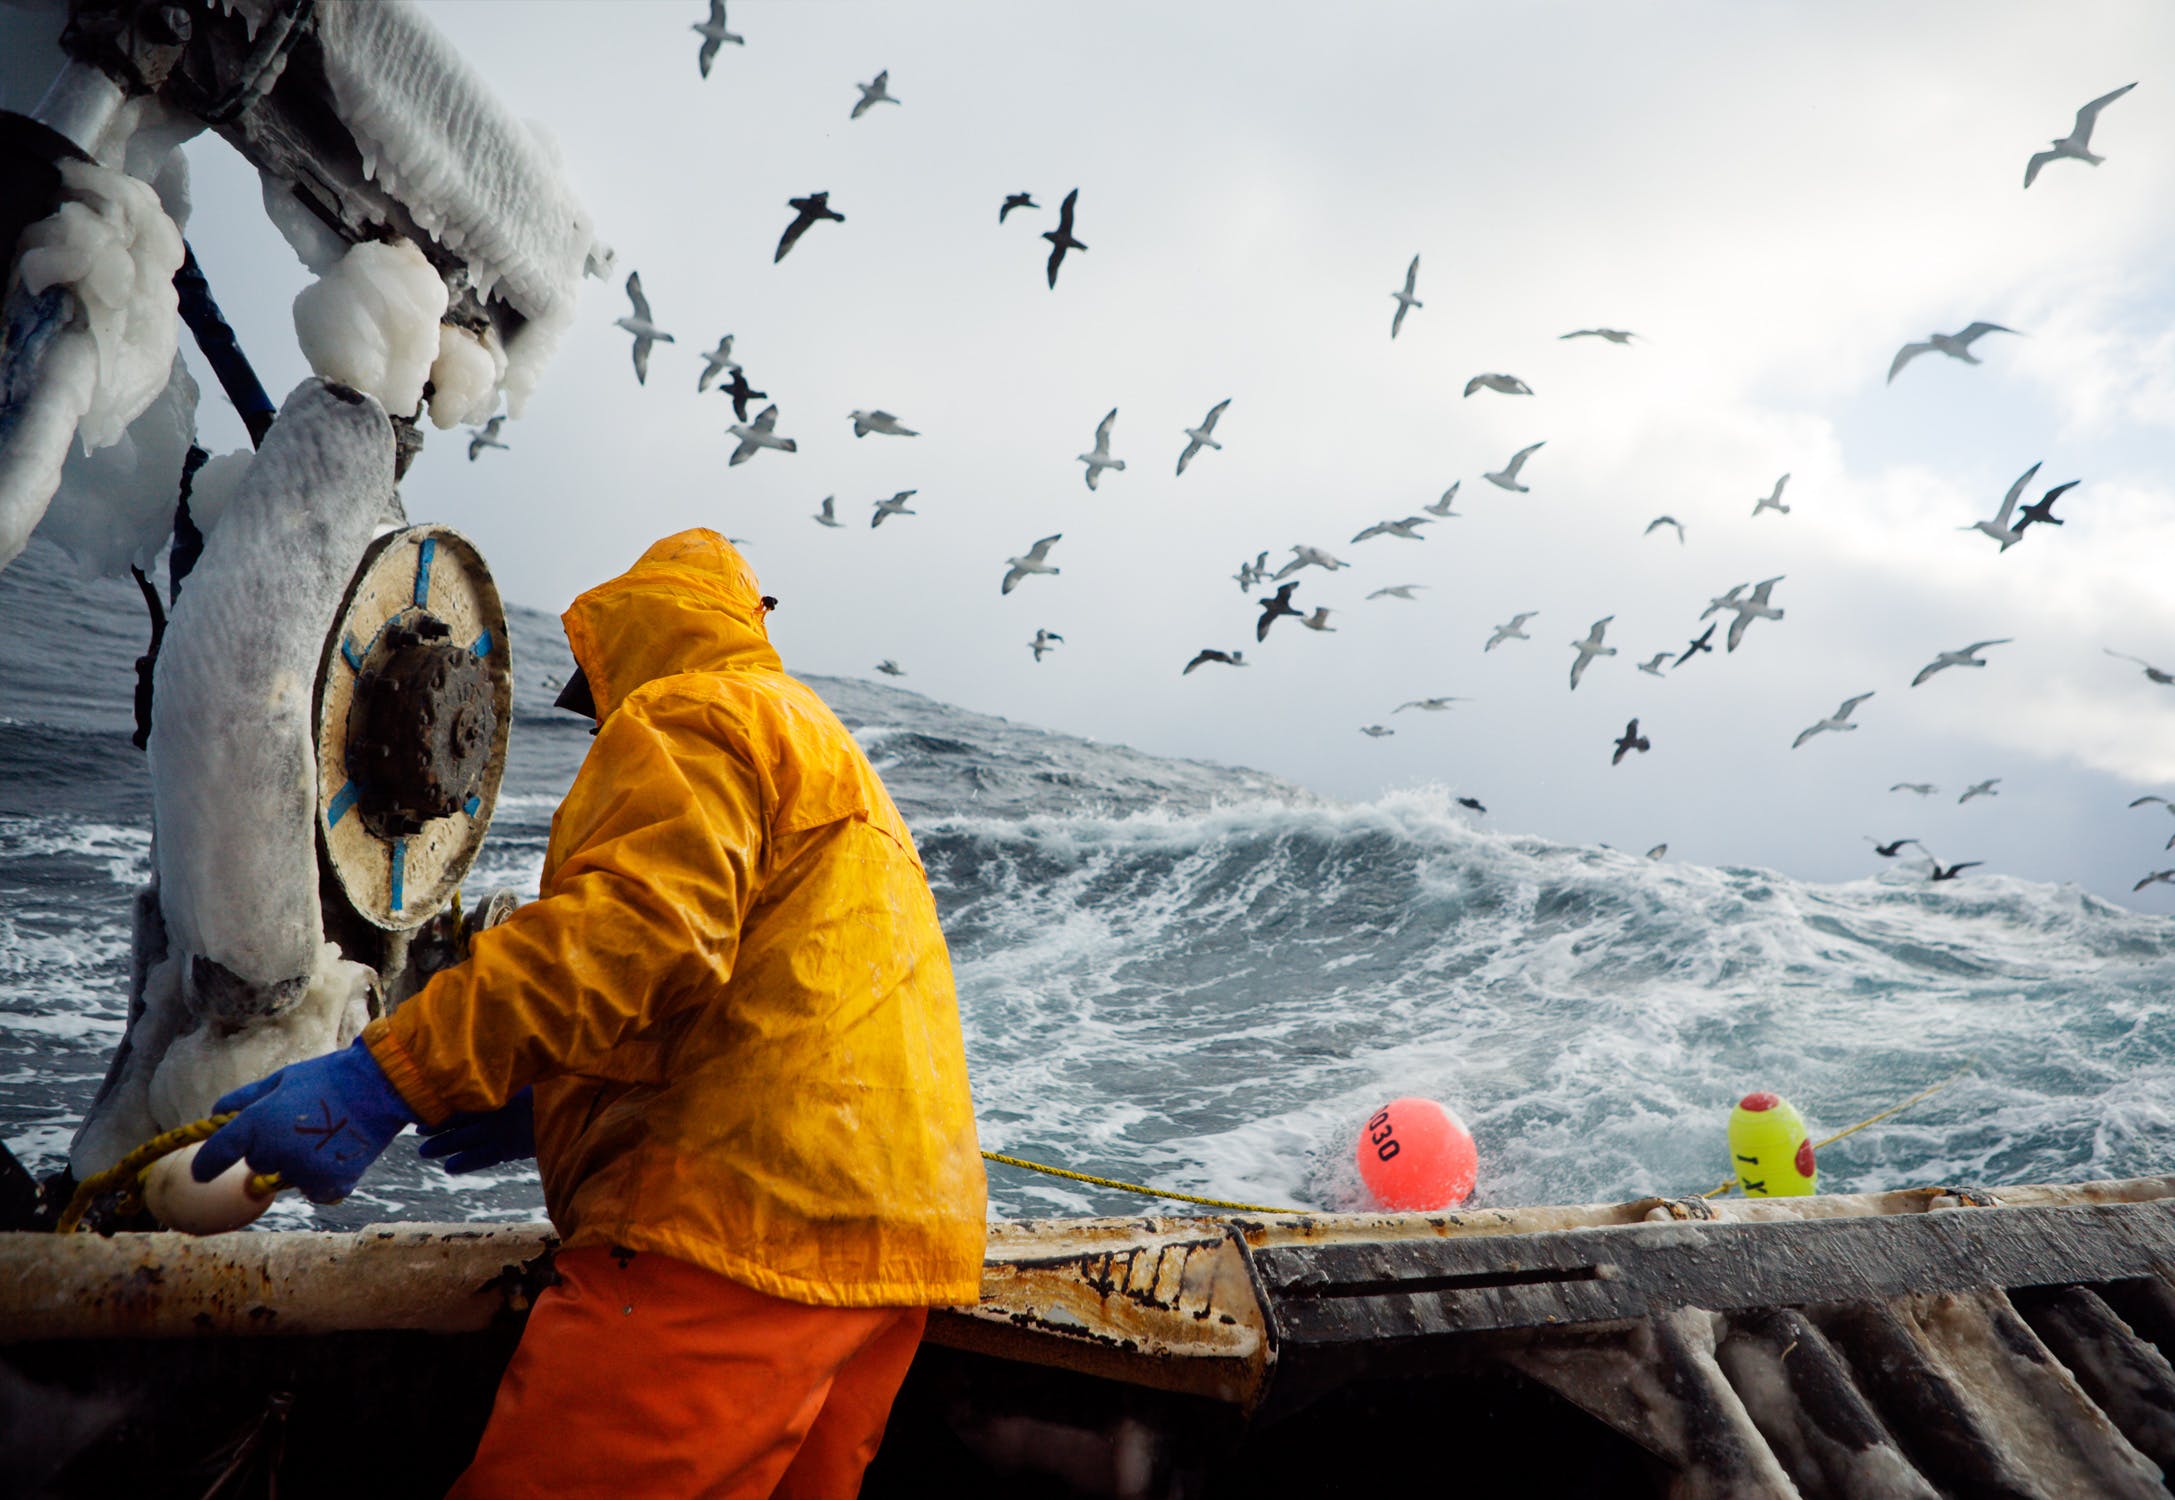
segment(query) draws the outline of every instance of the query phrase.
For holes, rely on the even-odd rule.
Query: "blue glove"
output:
[[[420,1129],[427,1138],[418,1151],[421,1157],[434,1160],[443,1158],[445,1171],[452,1174],[468,1173],[512,1161],[532,1158],[536,1153],[532,1089],[524,1087],[497,1110],[452,1116],[440,1126]]]
[[[261,1080],[228,1093],[216,1102],[213,1113],[241,1112],[207,1140],[192,1163],[192,1176],[206,1183],[237,1161],[246,1158],[254,1172],[275,1172],[313,1201],[329,1203],[344,1197],[414,1115],[360,1039],[343,1051],[293,1064]]]

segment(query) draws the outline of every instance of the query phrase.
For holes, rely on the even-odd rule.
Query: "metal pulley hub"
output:
[[[419,612],[387,624],[373,662],[357,675],[348,726],[346,768],[357,790],[357,811],[381,838],[414,835],[432,820],[461,811],[488,765],[498,722],[488,668],[470,649],[453,641],[451,626],[433,614]]]

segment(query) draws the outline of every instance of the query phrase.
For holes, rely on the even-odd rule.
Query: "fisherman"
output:
[[[785,674],[764,628],[770,600],[739,553],[718,533],[698,528],[659,541],[626,574],[580,595],[563,617],[578,669],[561,698],[599,721],[595,741],[553,824],[538,900],[474,937],[471,952],[342,1052],[293,1065],[218,1102],[242,1113],[206,1143],[193,1168],[204,1181],[243,1157],[323,1202],[344,1196],[406,1123],[426,1126],[426,1152],[460,1170],[536,1155],[560,1249],[457,1497],[852,1496],[873,1454],[931,1307],[978,1298],[986,1200],[951,970],[925,873],[900,815],[852,737],[811,690]]]

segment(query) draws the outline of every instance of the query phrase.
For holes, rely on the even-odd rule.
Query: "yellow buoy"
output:
[[[1733,1110],[1728,1129],[1728,1139],[1738,1188],[1748,1196],[1806,1196],[1817,1192],[1817,1169],[1813,1144],[1795,1108],[1774,1093],[1757,1092],[1746,1095]]]

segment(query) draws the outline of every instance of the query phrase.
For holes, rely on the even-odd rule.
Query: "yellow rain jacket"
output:
[[[773,1296],[810,1304],[859,1307],[964,1304],[978,1299],[986,1194],[949,959],[923,868],[904,823],[859,746],[813,691],[786,675],[766,636],[758,584],[743,558],[716,532],[692,529],[655,544],[629,572],[580,596],[562,618],[602,721],[584,765],[554,819],[538,900],[476,937],[469,961],[441,974],[364,1037],[394,1086],[427,1123],[498,1106],[533,1084],[539,1164],[551,1217],[570,1245],[619,1245],[683,1259]]]

